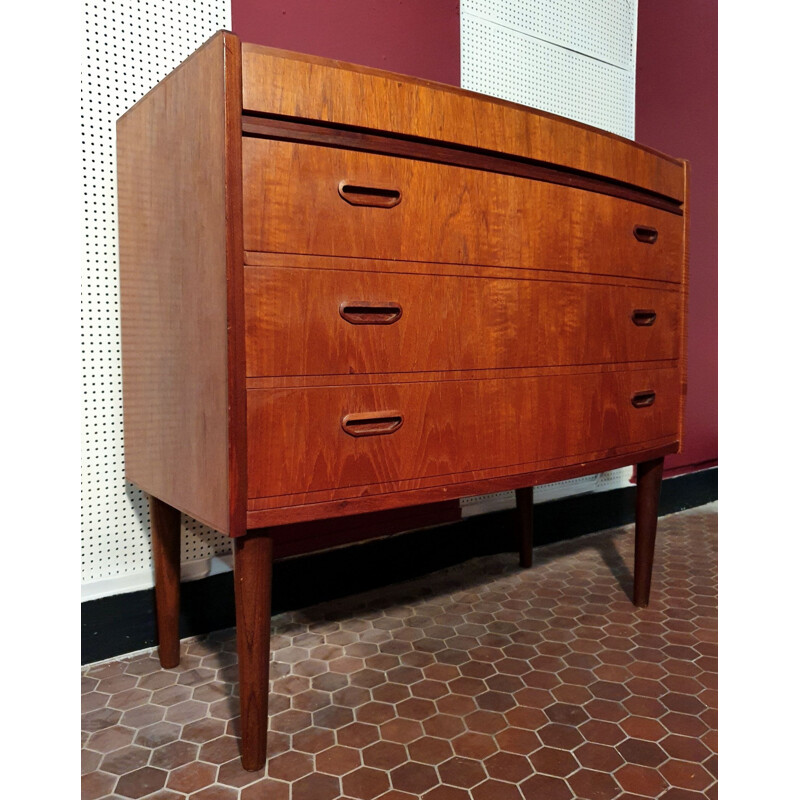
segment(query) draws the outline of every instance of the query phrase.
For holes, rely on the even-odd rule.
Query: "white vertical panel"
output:
[[[461,0],[461,84],[464,88],[570,118],[632,139],[634,135],[636,39],[638,0]],[[594,475],[535,488],[535,503],[567,496],[628,486],[633,473],[632,466],[599,475]],[[514,506],[514,492],[503,492],[462,500],[462,513],[466,516]]]
[[[637,5],[635,0],[496,0],[461,0],[461,83],[463,87],[560,115],[630,138],[634,137],[635,80],[635,56]]]
[[[123,455],[115,163],[115,119],[219,29],[230,27],[230,0],[108,0],[84,4],[84,36],[81,93],[81,111],[85,252],[82,280],[83,435],[82,440],[82,578],[85,598],[152,585],[147,502],[141,493],[124,480]],[[185,520],[183,561],[206,559],[229,548],[227,537]]]

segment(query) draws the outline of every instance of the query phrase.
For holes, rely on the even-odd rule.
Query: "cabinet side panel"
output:
[[[229,531],[228,450],[228,387],[227,326],[224,38],[218,34],[124,115],[117,124],[123,394],[126,477],[147,492],[224,533]]]

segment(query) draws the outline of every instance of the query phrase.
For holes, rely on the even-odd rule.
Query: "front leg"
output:
[[[173,668],[179,664],[179,608],[180,586],[180,511],[150,495],[151,539],[155,581],[157,631],[159,660],[163,668]]]
[[[664,462],[664,457],[637,464],[637,473],[635,540],[634,589],[634,604],[639,607],[647,607],[649,600],[658,514],[658,509]]]
[[[266,760],[268,713],[271,596],[273,543],[271,537],[262,531],[256,531],[234,539],[234,571],[238,662],[240,691],[242,745],[242,765],[245,770],[256,771],[264,767]]]

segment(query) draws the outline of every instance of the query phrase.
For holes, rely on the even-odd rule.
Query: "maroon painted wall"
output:
[[[688,159],[690,163],[690,201],[688,390],[684,452],[667,460],[667,469],[673,473],[717,463],[717,287],[718,265],[717,236],[717,0],[670,0],[666,2],[643,2],[639,4],[636,89],[636,140],[671,155]]]
[[[232,0],[232,30],[245,41],[331,58],[455,85],[460,85],[460,21],[458,0],[283,0]]]

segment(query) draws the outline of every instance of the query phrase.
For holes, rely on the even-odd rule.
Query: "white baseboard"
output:
[[[630,485],[634,467],[626,467],[611,471],[534,487],[534,504],[566,497],[612,490]],[[515,491],[506,491],[460,499],[462,514],[464,518],[515,507]]]
[[[81,588],[81,602],[136,591],[150,589],[155,585],[152,568],[142,571],[118,577],[84,583]],[[230,571],[233,569],[233,558],[231,553],[226,555],[199,559],[181,564],[181,582],[187,582]]]

